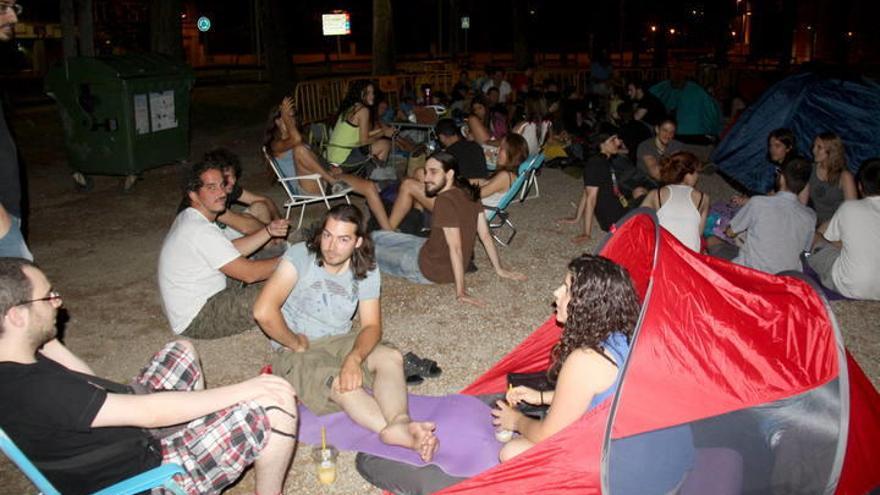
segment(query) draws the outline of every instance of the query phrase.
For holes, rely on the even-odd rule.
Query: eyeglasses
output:
[[[0,4],[0,15],[6,15],[11,9],[17,17],[23,13],[23,7],[19,4],[15,3],[13,4]]]
[[[30,300],[26,300],[18,302],[13,306],[19,306],[33,303],[37,302],[46,301],[50,302],[54,306],[60,306],[61,301],[62,297],[60,293],[54,290],[50,290],[47,296],[40,298]]]

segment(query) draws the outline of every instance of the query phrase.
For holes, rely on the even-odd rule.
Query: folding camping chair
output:
[[[160,486],[176,495],[184,495],[183,490],[171,479],[174,475],[184,473],[183,469],[178,464],[164,464],[155,468],[103,489],[92,495],[132,495],[150,490]],[[43,495],[62,495],[13,442],[1,427],[0,429],[0,449],[28,478]]]
[[[520,165],[517,177],[506,193],[502,197],[497,206],[484,206],[484,210],[489,210],[487,214],[487,221],[489,225],[491,234],[495,241],[504,246],[509,246],[517,231],[515,226],[510,220],[507,208],[516,197],[520,195],[520,202],[524,201],[531,181],[534,177],[534,173],[542,164],[544,160],[544,154],[538,154],[530,157]],[[500,231],[506,226],[511,230],[509,237],[503,241]]]
[[[263,155],[275,173],[284,190],[287,194],[289,199],[283,205],[286,210],[285,218],[289,218],[290,211],[293,207],[300,206],[301,211],[296,229],[301,227],[304,215],[305,207],[309,204],[322,201],[329,211],[330,207],[330,200],[343,198],[350,204],[349,194],[353,190],[350,186],[336,192],[329,192],[325,190],[325,186],[322,182],[319,174],[312,174],[287,177],[281,169],[275,159],[264,146],[262,149]],[[293,185],[294,181],[300,182],[313,181],[317,184],[320,194],[308,194]]]

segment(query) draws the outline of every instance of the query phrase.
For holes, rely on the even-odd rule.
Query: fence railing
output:
[[[316,122],[325,122],[335,114],[351,82],[365,77],[340,76],[299,82],[294,91],[294,100],[300,122],[305,125]],[[373,77],[378,87],[386,96],[390,105],[396,108],[400,103],[401,94],[417,94],[422,84],[429,84],[435,92],[441,91],[449,94],[458,78],[459,70],[451,65],[440,71],[435,68],[424,72]],[[702,70],[698,68],[692,76],[696,81],[708,89],[713,89],[717,97],[724,98],[733,93],[741,75],[757,72],[754,68],[741,69],[733,68]],[[575,88],[583,95],[588,91],[590,72],[585,69],[551,69],[536,69],[533,77],[536,82],[546,85],[550,81],[557,83],[560,90]],[[638,80],[653,83],[668,79],[670,75],[670,68],[644,68],[623,67],[615,69],[616,81]],[[508,77],[518,72],[510,71]]]

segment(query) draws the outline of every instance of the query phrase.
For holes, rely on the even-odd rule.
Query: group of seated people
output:
[[[187,493],[217,493],[236,480],[249,465],[255,465],[257,493],[281,493],[297,443],[297,399],[317,415],[340,411],[387,443],[411,449],[428,463],[440,448],[434,423],[410,416],[402,353],[383,341],[380,295],[382,272],[418,283],[451,283],[458,301],[479,306],[486,304],[466,291],[465,270],[479,238],[498,277],[524,282],[526,275],[504,268],[490,234],[484,208],[511,186],[520,164],[531,154],[529,139],[513,131],[498,140],[497,169],[489,175],[478,139],[466,140],[453,120],[439,120],[435,130],[444,150],[431,153],[420,171],[402,181],[389,215],[375,182],[363,176],[363,164],[388,155],[391,126],[374,124],[372,83],[353,85],[339,112],[330,147],[332,158],[323,159],[306,144],[296,122],[292,102],[285,98],[270,117],[264,145],[287,175],[318,174],[327,186],[344,183],[363,196],[381,228],[369,233],[365,214],[356,206],[344,204],[330,208],[304,242],[287,245],[289,227],[272,200],[241,187],[241,167],[234,155],[216,150],[193,166],[184,185],[182,203],[159,253],[158,279],[162,306],[174,334],[190,339],[213,339],[241,333],[257,324],[273,347],[272,372],[237,384],[208,390],[194,345],[182,338],[160,350],[128,385],[104,380],[58,340],[55,320],[63,298],[36,264],[17,258],[0,258],[0,425],[63,493],[88,493],[160,464],[179,463],[186,473],[174,477]],[[758,265],[768,260],[790,270],[801,252],[813,250],[807,260],[827,286],[847,296],[880,300],[878,255],[872,247],[880,242],[880,160],[868,160],[858,172],[858,185],[846,168],[839,137],[821,134],[813,147],[814,165],[796,156],[792,133],[778,130],[768,140],[769,156],[780,168],[776,194],[737,200],[742,207],[730,221],[729,236],[748,235],[734,262],[771,271],[776,265]],[[615,392],[639,313],[639,301],[626,269],[600,256],[582,255],[569,262],[562,285],[554,291],[556,318],[563,330],[547,374],[556,387],[552,392],[514,386],[494,408],[492,424],[520,434],[501,449],[499,459],[504,462],[564,429]],[[638,145],[638,165],[632,165],[621,137],[607,128],[593,134],[590,143],[596,153],[584,165],[584,189],[573,222],[584,226],[578,242],[589,239],[594,218],[605,231],[637,204],[655,209],[661,225],[691,250],[700,251],[711,199],[695,189],[703,163],[692,154],[675,147],[675,122],[660,116],[655,121],[655,134]],[[416,206],[432,213],[428,238],[394,231],[406,212]],[[517,404],[553,405],[541,421],[522,414]],[[816,213],[801,203],[812,200]]]
[[[401,352],[383,343],[380,297],[381,272],[399,273],[412,280],[432,274],[447,264],[441,282],[460,281],[449,274],[461,270],[476,230],[500,276],[522,280],[526,277],[500,267],[473,186],[457,176],[454,156],[440,151],[427,161],[424,187],[435,197],[435,230],[418,255],[390,231],[367,232],[365,217],[357,206],[342,204],[329,209],[307,241],[289,246],[282,255],[257,260],[248,256],[287,234],[285,220],[271,220],[258,230],[229,237],[217,220],[227,214],[227,191],[223,168],[215,162],[196,163],[185,186],[186,207],[178,215],[161,249],[158,280],[164,309],[175,334],[194,339],[215,338],[247,330],[255,320],[275,349],[271,362],[273,372],[236,384],[208,390],[194,346],[186,340],[175,340],[157,353],[128,385],[98,378],[87,364],[57,339],[56,317],[63,298],[41,270],[29,260],[0,258],[0,309],[3,313],[0,353],[0,425],[63,493],[87,493],[161,464],[178,463],[185,471],[174,479],[188,493],[218,493],[254,464],[257,493],[281,493],[297,441],[297,399],[317,415],[343,410],[354,422],[376,433],[383,443],[411,448],[427,463],[439,449],[434,423],[409,416]],[[585,254],[571,262],[563,284],[555,292],[558,321],[565,327],[550,374],[558,384],[555,393],[540,393],[522,386],[510,390],[506,402],[497,403],[495,425],[521,433],[498,454],[503,462],[562,429],[614,392],[640,307],[627,271],[606,259]],[[522,402],[555,404],[545,421],[530,420],[509,406]],[[594,307],[613,308],[600,326],[589,314]],[[432,250],[443,241],[459,245],[460,255]],[[468,218],[455,218],[459,209],[470,212]],[[361,328],[352,332],[353,317],[357,316]],[[420,275],[423,266],[433,271]]]
[[[864,161],[856,176],[848,170],[843,140],[834,133],[824,132],[814,138],[811,161],[800,156],[796,149],[796,138],[790,129],[775,129],[768,137],[768,166],[776,169],[776,189],[768,194],[751,197],[736,195],[729,200],[712,204],[708,195],[695,188],[704,164],[675,139],[675,121],[662,116],[654,128],[654,134],[638,144],[635,164],[618,128],[602,126],[589,137],[593,155],[583,165],[584,188],[574,216],[559,219],[559,223],[579,224],[583,231],[572,241],[580,243],[590,239],[594,220],[606,231],[633,207],[642,206],[656,210],[660,224],[690,249],[731,260],[738,264],[770,273],[792,270],[803,271],[806,262],[826,288],[848,298],[880,300],[880,279],[870,275],[880,270],[880,257],[872,247],[880,244],[880,213],[877,206],[879,159]]]

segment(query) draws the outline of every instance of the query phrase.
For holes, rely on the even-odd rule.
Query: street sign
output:
[[[350,14],[346,12],[337,12],[329,14],[322,14],[322,20],[323,36],[338,36],[351,34],[351,29]]]
[[[212,25],[211,21],[207,16],[202,16],[198,18],[196,25],[199,31],[206,32],[210,30]]]
[[[461,18],[461,28],[466,30],[470,28],[470,20],[469,16],[464,16],[462,17]]]

